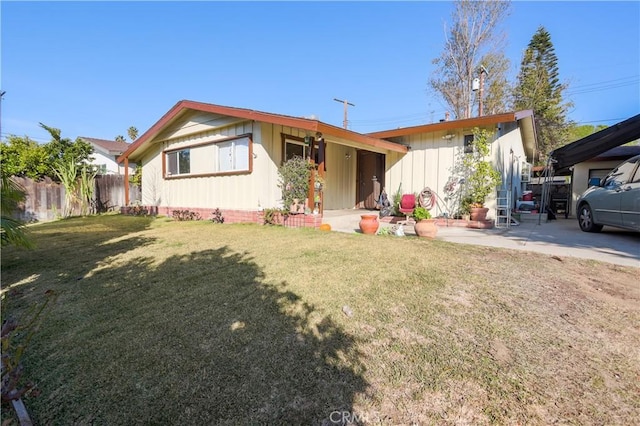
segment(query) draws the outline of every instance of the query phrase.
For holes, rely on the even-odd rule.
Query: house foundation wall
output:
[[[200,216],[200,220],[210,220],[214,217],[215,208],[197,208],[175,207],[151,206],[138,206],[134,207],[121,207],[121,213],[127,215],[157,215],[170,217],[174,217],[174,212],[178,211],[196,213]],[[264,224],[264,211],[256,211],[225,209],[219,209],[224,219],[224,223],[230,224],[237,223],[251,223]],[[278,220],[278,224],[287,227],[296,228],[305,227],[318,229],[322,223],[322,214],[291,214],[283,216]]]

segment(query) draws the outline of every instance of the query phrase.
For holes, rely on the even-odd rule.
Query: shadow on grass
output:
[[[69,289],[69,281],[79,280],[107,258],[152,243],[151,239],[132,234],[148,229],[153,217],[129,217],[117,215],[104,216],[80,217],[39,224],[29,228],[30,237],[35,243],[35,248],[30,250],[9,246],[2,248],[2,284],[3,290],[11,289],[21,291],[30,288],[43,290],[35,297],[39,298],[47,288],[65,291]]]
[[[53,313],[32,351],[27,368],[39,383],[42,396],[26,400],[38,424],[210,424],[318,424],[343,417],[335,411],[351,413],[355,395],[365,391],[367,386],[353,337],[348,335],[329,317],[323,316],[288,289],[285,282],[275,285],[266,284],[261,269],[246,255],[223,248],[172,256],[158,266],[152,258],[135,258],[118,267],[108,268],[83,280],[84,293]]]

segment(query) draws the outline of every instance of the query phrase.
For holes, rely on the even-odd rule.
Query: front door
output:
[[[384,155],[368,151],[359,150],[357,160],[357,197],[356,204],[357,208],[375,209],[381,190],[384,186]]]

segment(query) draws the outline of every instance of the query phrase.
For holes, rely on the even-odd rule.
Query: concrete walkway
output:
[[[455,243],[470,244],[536,252],[552,255],[567,256],[603,261],[616,264],[640,268],[640,234],[605,226],[601,233],[585,233],[580,230],[576,218],[560,218],[553,221],[542,220],[539,226],[537,221],[525,221],[509,228],[473,229],[461,227],[449,227],[439,226],[436,239]],[[324,212],[323,222],[331,225],[333,231],[353,233],[359,233],[360,214],[377,214],[377,211],[357,210],[333,210]],[[415,236],[412,225],[403,227],[407,236]],[[392,226],[387,223],[381,222],[381,226]]]

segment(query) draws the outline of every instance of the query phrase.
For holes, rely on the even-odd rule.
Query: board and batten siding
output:
[[[469,129],[455,131],[426,133],[405,136],[391,139],[396,142],[408,145],[412,148],[405,154],[389,153],[386,157],[386,191],[391,199],[401,185],[401,193],[420,193],[424,188],[428,187],[438,195],[437,204],[431,211],[432,215],[440,215],[454,208],[458,201],[446,199],[445,186],[453,174],[457,157],[464,148],[464,136],[473,132]],[[494,141],[491,144],[489,156],[495,167],[501,174],[504,188],[508,185],[510,177],[510,161],[514,160],[513,186],[521,187],[519,161],[525,161],[526,158],[518,126],[503,126],[501,132],[492,127]],[[487,199],[486,205],[492,212],[495,207],[495,193]],[[451,139],[444,137],[448,134],[452,135]],[[511,148],[514,152],[513,158],[510,153]]]
[[[444,199],[444,187],[449,179],[454,166],[456,150],[462,148],[463,135],[449,139],[442,139],[445,133],[441,132],[419,134],[406,136],[395,141],[408,145],[412,148],[405,154],[391,153],[387,155],[386,190],[391,199],[400,186],[402,193],[419,193],[427,186]],[[430,211],[435,216],[447,211],[447,207],[442,205],[443,201],[439,200],[436,207]]]
[[[357,153],[356,149],[351,147],[334,143],[328,142],[326,146],[326,166],[327,170],[325,176],[326,185],[323,192],[324,202],[324,210],[352,209],[356,203],[356,183]]]
[[[324,209],[346,209],[354,207],[356,195],[356,149],[351,147],[335,143],[325,139],[326,144],[325,161],[327,170],[325,174],[325,186],[323,192]],[[284,160],[283,156],[284,152],[282,144],[282,134],[303,138],[308,134],[305,130],[284,126],[266,123],[262,123],[262,144],[272,161],[265,164],[261,163],[264,169],[260,171],[263,181],[265,193],[270,193],[270,197],[265,197],[263,207],[282,207],[282,197],[281,190],[278,186],[279,180],[278,169]],[[254,162],[254,173],[258,173]]]
[[[260,174],[269,158],[261,144],[261,126],[250,121],[245,121],[222,127],[203,131],[203,124],[197,124],[199,133],[187,135],[178,128],[171,131],[172,139],[155,142],[154,147],[142,160],[143,167],[142,188],[142,204],[163,207],[190,208],[212,208],[250,210],[257,210],[260,197],[265,196],[261,192],[263,178]],[[190,156],[192,174],[207,170],[211,171],[216,160],[215,147],[206,143],[225,140],[247,134],[252,134],[253,150],[253,172],[218,176],[186,176],[177,178],[165,179],[163,175],[163,152],[198,145],[191,149]],[[194,123],[184,122],[183,127],[190,126],[189,130],[193,132]]]
[[[142,185],[142,204],[161,207],[234,209],[254,211],[263,208],[283,207],[278,170],[283,161],[282,134],[305,138],[306,132],[300,129],[268,123],[247,121],[239,123],[229,122],[227,126],[207,130],[206,123],[225,124],[221,118],[207,119],[206,115],[199,114],[182,121],[182,126],[176,126],[161,133],[162,138],[142,159],[143,170]],[[163,152],[190,147],[191,174],[206,172],[210,164],[216,161],[216,146],[206,144],[246,134],[252,134],[253,150],[253,173],[222,176],[183,177],[167,179],[163,178]],[[326,140],[326,184],[324,190],[324,209],[345,209],[354,207],[356,195],[356,149]]]

